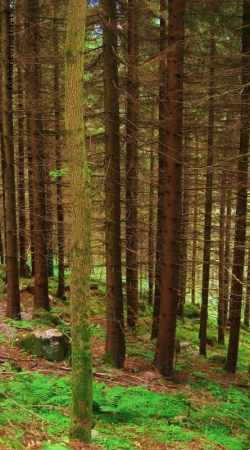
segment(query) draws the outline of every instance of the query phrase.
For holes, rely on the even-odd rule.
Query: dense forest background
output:
[[[178,354],[191,343],[182,340],[191,333],[184,319],[191,318],[199,356],[207,358],[207,346],[211,345],[211,330],[216,328],[216,338],[212,342],[226,354],[218,360],[226,374],[235,374],[240,361],[240,369],[249,374],[248,359],[242,365],[240,339],[249,340],[250,306],[250,257],[248,173],[250,98],[250,1],[140,0],[95,0],[78,4],[77,0],[1,0],[0,17],[0,134],[1,138],[0,197],[0,278],[4,275],[5,286],[0,293],[2,322],[5,327],[2,311],[11,325],[25,322],[23,287],[32,291],[32,312],[51,311],[57,302],[67,319],[71,318],[71,333],[72,390],[71,437],[90,442],[93,410],[92,386],[91,315],[97,306],[90,291],[102,292],[101,310],[105,312],[105,330],[93,343],[102,350],[102,363],[114,369],[124,369],[132,342],[137,345],[142,320],[150,338],[150,364],[159,376],[170,382],[175,380]],[[97,412],[113,413],[117,405],[102,394],[103,386],[94,392],[98,399]],[[244,419],[242,442],[232,439],[226,448],[246,449],[249,420]],[[184,422],[192,427],[189,410]],[[57,284],[51,297],[51,282]],[[16,389],[11,380],[8,389]],[[246,418],[247,404],[243,398]],[[150,398],[144,409],[149,409]]]
[[[126,332],[136,335],[140,313],[150,306],[151,316],[151,339],[157,339],[152,363],[159,373],[168,379],[173,379],[175,359],[180,344],[176,337],[177,317],[184,319],[188,307],[198,311],[199,320],[199,354],[206,357],[210,317],[217,323],[217,343],[226,348],[225,371],[236,373],[241,328],[249,332],[250,308],[250,261],[248,173],[250,94],[250,1],[172,0],[89,1],[86,12],[84,72],[78,74],[82,81],[84,96],[81,102],[83,115],[74,115],[75,95],[70,96],[70,80],[74,75],[76,55],[70,51],[69,24],[67,20],[68,2],[64,0],[7,0],[1,2],[1,49],[0,94],[1,98],[0,257],[2,267],[6,268],[6,317],[22,320],[20,286],[28,278],[34,279],[33,309],[50,309],[49,281],[53,276],[58,280],[56,298],[65,300],[77,281],[68,277],[72,264],[85,281],[89,274],[95,288],[105,285],[104,303],[106,308],[105,361],[114,368],[123,368],[126,356]],[[91,199],[91,217],[74,214],[77,195],[72,198],[73,172],[79,167],[86,175],[82,196]],[[84,137],[75,145],[82,146],[83,160],[70,150],[70,141],[75,142],[67,121],[67,111],[73,111],[71,117]],[[74,264],[79,254],[72,247],[72,234],[77,234],[89,256],[85,260],[90,270]],[[86,249],[91,227],[91,250]]]

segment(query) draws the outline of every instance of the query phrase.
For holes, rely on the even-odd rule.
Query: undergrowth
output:
[[[250,401],[246,394],[233,386],[222,388],[215,382],[202,379],[198,384],[192,386],[192,393],[197,390],[197,397],[180,393],[169,395],[165,393],[152,392],[144,387],[127,387],[117,386],[110,388],[104,383],[94,383],[94,400],[93,409],[95,433],[93,439],[93,444],[98,444],[104,449],[112,450],[127,449],[131,450],[138,449],[138,438],[142,446],[150,446],[153,450],[160,443],[172,443],[176,442],[185,444],[202,437],[213,449],[217,443],[227,450],[249,450],[250,412]],[[49,450],[69,449],[68,439],[71,389],[69,376],[59,377],[52,375],[46,376],[39,373],[14,372],[8,364],[2,367],[0,398],[0,430],[6,429],[6,434],[0,433],[0,449],[2,444],[14,450],[25,449],[25,434],[27,430],[27,424],[35,424],[35,429],[41,432],[44,436],[42,450]],[[199,392],[203,391],[211,400],[206,403],[198,402]]]

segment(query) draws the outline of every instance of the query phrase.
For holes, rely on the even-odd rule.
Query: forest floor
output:
[[[181,343],[181,351],[176,356],[174,381],[166,381],[153,369],[152,364],[155,347],[155,341],[150,340],[151,310],[146,304],[141,313],[136,335],[128,331],[126,336],[127,354],[124,370],[111,369],[102,361],[105,345],[105,300],[102,292],[91,291],[91,305],[94,375],[94,423],[92,444],[88,445],[68,439],[68,432],[70,412],[70,359],[53,363],[25,353],[16,347],[16,340],[31,329],[44,328],[45,324],[32,321],[32,295],[24,289],[21,293],[22,313],[22,322],[12,321],[5,318],[5,294],[0,294],[0,450],[18,449],[67,450],[95,449],[120,450],[162,450],[169,449],[200,450],[250,450],[250,376],[248,372],[250,360],[250,337],[248,332],[242,331],[239,353],[239,369],[236,375],[229,374],[223,370],[223,358],[226,354],[226,348],[216,343],[216,326],[210,323],[207,358],[198,355],[198,319],[190,319],[178,320],[177,336]],[[69,303],[53,299],[51,304],[53,313],[61,318],[65,330],[69,330]]]

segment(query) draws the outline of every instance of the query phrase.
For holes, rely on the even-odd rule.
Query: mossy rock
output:
[[[61,322],[60,318],[52,314],[48,311],[42,308],[40,308],[35,310],[33,315],[32,318],[34,320],[37,322],[44,323],[42,324],[49,325],[59,325]]]
[[[68,352],[69,348],[69,341],[63,333],[57,329],[47,329],[49,330],[41,331],[37,330],[33,332],[26,335],[22,338],[17,341],[17,346],[22,349],[26,352],[35,356],[37,356],[53,362],[59,361],[63,360],[66,356]]]
[[[213,355],[209,356],[208,361],[213,364],[217,364],[222,365],[224,366],[226,362],[226,357],[222,355],[216,354],[211,354]]]
[[[217,338],[215,336],[211,335],[207,335],[206,340],[206,342],[209,346],[214,347],[217,343]]]
[[[195,304],[187,303],[185,303],[184,308],[184,317],[191,318],[199,318],[200,316],[200,311],[199,307]]]

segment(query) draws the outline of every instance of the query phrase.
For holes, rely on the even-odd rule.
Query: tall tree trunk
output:
[[[148,226],[148,283],[149,287],[148,292],[148,304],[152,306],[153,300],[154,275],[154,263],[155,245],[154,222],[154,204],[155,200],[154,195],[154,164],[155,160],[154,153],[151,149],[150,156],[150,176],[149,199],[149,203]]]
[[[54,55],[55,59],[54,64],[54,100],[55,124],[56,169],[61,170],[61,150],[62,144],[61,137],[62,129],[61,131],[62,110],[60,98],[61,93],[60,86],[60,74],[59,51],[59,30],[58,9],[59,7],[58,0],[55,0],[54,5]],[[64,211],[63,192],[62,179],[60,175],[56,181],[57,205],[57,236],[58,258],[58,280],[57,297],[63,300],[65,291],[64,262]]]
[[[182,206],[181,229],[180,251],[181,253],[181,262],[179,272],[180,281],[179,284],[179,297],[177,313],[179,317],[184,317],[184,308],[186,297],[186,291],[187,269],[187,230],[189,207],[188,201],[187,180],[187,164],[185,160],[186,159],[187,151],[186,147],[187,143],[186,141],[184,145],[185,149],[183,152],[183,162],[182,193]]]
[[[120,150],[119,127],[119,102],[118,79],[117,44],[117,31],[116,0],[102,0],[104,61],[104,89],[105,127],[105,210],[106,222],[105,226],[106,254],[107,323],[106,338],[106,357],[110,364],[118,368],[123,368],[125,357],[125,344],[124,325],[123,302],[121,260],[121,230],[120,226],[121,216],[120,193]]]
[[[250,320],[250,246],[248,246],[248,261],[247,268],[246,287],[245,304],[244,317],[244,323],[245,327],[249,330]]]
[[[219,290],[218,313],[218,343],[225,346],[225,295],[224,291],[225,283],[224,277],[225,273],[225,225],[226,199],[226,187],[225,183],[226,179],[226,174],[225,170],[222,170],[221,185],[220,211],[219,224],[219,270],[218,274]]]
[[[2,74],[1,81],[2,107],[3,154],[4,158],[3,165],[5,210],[6,238],[6,261],[7,283],[7,303],[6,316],[13,319],[21,319],[19,285],[18,254],[17,243],[17,228],[16,209],[15,186],[14,146],[13,137],[13,120],[12,95],[14,67],[13,61],[14,49],[14,14],[9,4],[9,0],[3,0],[1,4],[1,36],[2,58],[1,70]]]
[[[212,197],[213,175],[213,167],[212,169],[213,162],[214,120],[214,96],[215,82],[214,78],[215,72],[214,60],[216,48],[215,39],[212,35],[211,37],[210,50],[210,63],[209,86],[208,126],[208,144],[207,163],[206,186],[205,209],[204,236],[203,261],[202,293],[200,330],[200,355],[206,355],[206,338],[207,330],[208,308],[209,286],[210,264],[211,240],[212,212]]]
[[[1,154],[0,152],[1,158],[1,181],[2,179],[1,186],[1,192],[3,211],[2,209],[3,221],[1,225],[0,236],[0,258],[1,264],[4,264],[5,260],[5,245],[6,227],[6,223],[4,211],[5,211],[4,186],[4,149],[3,126],[3,115],[1,112],[0,117],[0,138]],[[2,41],[0,38],[0,55],[1,61],[3,60],[3,56]],[[0,101],[2,105],[3,103],[3,99],[2,88],[0,88]],[[2,86],[2,68],[0,71],[0,86]]]
[[[161,288],[162,251],[163,239],[163,200],[164,168],[165,142],[166,120],[165,116],[166,114],[166,64],[165,57],[160,58],[159,73],[159,137],[158,160],[158,189],[157,212],[157,228],[156,245],[155,268],[155,281],[154,304],[151,339],[155,339],[158,333],[159,319]],[[167,42],[166,19],[166,0],[160,0],[160,29],[159,50],[162,54],[166,50]]]
[[[127,326],[135,330],[138,313],[138,276],[137,255],[138,251],[137,224],[138,179],[138,120],[139,108],[138,104],[139,100],[138,65],[139,54],[138,35],[138,22],[139,18],[138,11],[138,0],[128,0],[128,58],[127,81],[127,122],[126,127],[127,131],[126,162],[126,285],[127,307]]]
[[[91,440],[92,414],[92,359],[90,313],[89,304],[90,258],[91,246],[90,238],[91,216],[90,212],[91,202],[91,186],[87,162],[87,155],[85,147],[84,122],[83,116],[84,108],[83,76],[84,70],[84,60],[85,30],[87,1],[69,0],[66,45],[65,103],[65,120],[67,153],[70,161],[70,173],[72,208],[71,255],[71,319],[72,341],[72,406],[70,434],[72,438],[87,442]]]
[[[179,296],[180,239],[181,231],[181,214],[182,210],[181,199],[182,148],[182,130],[183,108],[182,104],[183,88],[183,44],[184,34],[185,0],[171,0],[168,5],[168,41],[167,64],[167,89],[166,112],[166,127],[165,142],[166,146],[165,157],[163,211],[163,243],[162,266],[161,292],[159,326],[154,361],[154,365],[161,375],[168,377],[173,377],[173,366],[177,311]]]
[[[224,290],[223,288],[224,296],[224,323],[227,324],[228,322],[229,301],[230,285],[230,277],[231,259],[230,255],[231,251],[231,226],[232,218],[231,220],[232,202],[232,194],[231,189],[228,185],[227,191],[226,206],[226,216],[225,239],[225,247],[224,262],[225,260],[224,269],[224,273],[223,277],[224,281]]]
[[[22,2],[19,0],[16,3],[15,13],[17,32],[18,30],[18,39],[16,40],[17,62],[17,78],[18,100],[18,112],[19,110],[18,119],[18,199],[19,221],[19,257],[20,261],[19,266],[19,272],[21,277],[28,278],[29,275],[28,270],[26,252],[26,210],[25,191],[26,187],[25,178],[25,162],[24,121],[24,87],[23,70],[21,62],[22,60],[22,46],[21,48],[22,40]]]
[[[34,309],[40,308],[49,309],[48,285],[47,256],[46,233],[46,209],[45,186],[46,181],[44,163],[45,154],[44,143],[42,118],[41,85],[41,62],[39,57],[40,37],[40,28],[39,17],[40,11],[39,4],[39,0],[27,0],[27,15],[28,23],[26,33],[28,55],[27,62],[27,81],[26,85],[29,113],[30,139],[30,153],[32,169],[33,209],[33,213],[32,217],[34,237],[35,282],[34,295]]]
[[[227,359],[225,369],[231,373],[235,373],[237,364],[239,339],[241,314],[243,286],[244,264],[246,236],[247,193],[248,177],[248,162],[249,140],[250,86],[250,0],[243,0],[242,45],[242,80],[241,103],[240,149],[239,150],[238,173],[237,189],[236,210],[236,222],[234,246],[233,266],[232,271],[231,300],[231,323]]]
[[[192,250],[191,273],[191,303],[194,304],[196,303],[196,290],[197,268],[197,251],[198,229],[198,182],[199,176],[198,169],[195,169],[194,187],[195,191],[194,197],[193,216],[193,220],[192,243]],[[196,161],[198,164],[198,145],[196,151],[197,152],[197,156]]]

